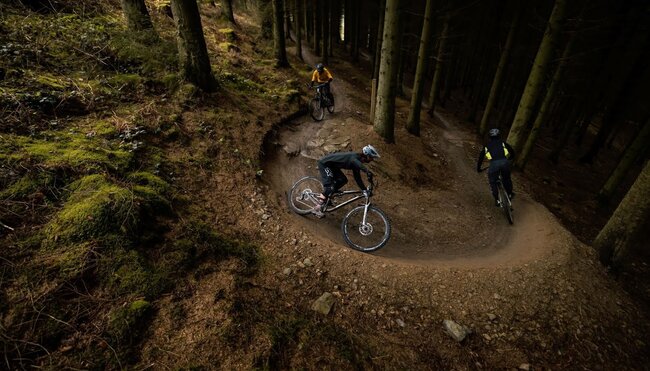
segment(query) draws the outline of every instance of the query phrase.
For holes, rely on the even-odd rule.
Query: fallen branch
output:
[[[12,231],[16,230],[15,229],[5,224],[0,221],[0,224],[1,226],[6,228]]]

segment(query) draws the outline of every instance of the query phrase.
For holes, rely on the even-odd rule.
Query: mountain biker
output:
[[[507,143],[500,139],[500,133],[499,129],[494,128],[489,131],[489,142],[484,146],[479,154],[477,165],[477,172],[484,171],[481,167],[484,159],[487,159],[491,162],[488,170],[488,178],[492,194],[495,200],[495,205],[500,206],[498,198],[498,192],[496,184],[500,173],[501,174],[504,187],[510,198],[514,198],[513,187],[511,176],[511,169],[510,160],[514,159],[515,153],[512,147]]]
[[[318,63],[315,67],[315,69],[312,74],[312,80],[311,78],[310,88],[312,88],[315,82],[320,85],[322,85],[322,91],[327,97],[329,101],[329,105],[331,106],[334,98],[330,90],[330,84],[333,80],[332,74],[330,72],[322,63]]]
[[[318,163],[318,167],[324,188],[324,193],[319,196],[319,203],[311,212],[319,217],[323,216],[322,210],[331,195],[343,187],[348,182],[347,178],[340,169],[345,169],[352,170],[354,178],[357,184],[367,197],[371,195],[371,190],[365,187],[360,174],[361,170],[366,173],[368,178],[372,179],[372,174],[363,163],[368,163],[381,156],[372,145],[365,145],[360,153],[354,152],[339,152],[326,155],[319,159]]]

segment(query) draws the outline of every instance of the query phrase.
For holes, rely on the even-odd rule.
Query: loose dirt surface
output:
[[[480,144],[447,113],[438,111],[433,121],[423,117],[421,138],[413,138],[401,130],[409,109],[406,102],[398,101],[395,145],[383,144],[366,120],[367,105],[359,104],[369,93],[337,77],[333,88],[337,99],[337,111],[318,123],[307,116],[280,128],[275,137],[266,147],[265,180],[268,185],[266,195],[278,210],[287,210],[286,195],[293,182],[305,175],[317,175],[316,160],[325,153],[337,150],[358,150],[367,143],[377,146],[383,158],[370,165],[382,183],[372,201],[389,215],[393,228],[391,239],[383,249],[371,255],[354,252],[344,245],[339,225],[346,211],[332,213],[322,220],[285,213],[281,219],[287,229],[301,228],[303,239],[312,240],[313,247],[294,247],[294,257],[314,256],[326,266],[331,280],[340,284],[334,287],[346,287],[341,305],[358,305],[366,315],[389,329],[418,334],[421,339],[428,339],[457,357],[465,352],[442,334],[441,318],[451,318],[472,328],[484,348],[473,367],[517,367],[532,361],[538,366],[553,367],[614,365],[620,357],[627,359],[629,367],[642,366],[632,361],[647,350],[639,328],[647,325],[647,321],[638,317],[629,299],[608,279],[591,251],[566,230],[547,209],[519,189],[515,201],[515,225],[509,225],[499,209],[493,206],[485,175],[475,173],[475,162]],[[352,68],[343,66],[338,75],[345,76]],[[515,177],[515,187],[525,181]],[[350,175],[349,187],[356,187]]]
[[[185,291],[176,292],[160,303],[153,333],[143,346],[142,363],[170,367],[192,364],[209,364],[228,369],[249,367],[327,369],[375,368],[386,369],[542,369],[643,369],[648,363],[648,319],[631,298],[607,274],[591,250],[566,230],[546,208],[532,199],[525,180],[516,177],[515,224],[511,227],[499,209],[493,206],[485,174],[477,174],[474,168],[479,146],[473,134],[463,129],[451,114],[440,110],[433,120],[422,118],[422,137],[413,137],[402,130],[408,113],[407,101],[398,100],[395,144],[384,144],[367,121],[369,91],[359,69],[338,59],[330,67],[335,77],[336,112],[315,123],[308,115],[276,127],[270,134],[241,132],[244,147],[258,144],[262,151],[264,174],[256,181],[253,174],[233,173],[224,168],[212,173],[201,169],[181,177],[188,179],[187,193],[204,200],[205,214],[224,230],[260,245],[265,260],[259,272],[240,281],[233,278],[242,269],[236,260],[202,267]],[[339,225],[348,207],[318,220],[312,216],[301,217],[289,211],[285,195],[294,181],[305,175],[317,175],[316,160],[325,153],[336,150],[358,150],[368,142],[376,146],[383,157],[370,165],[380,184],[372,201],[390,217],[394,231],[386,247],[371,255],[355,251],[344,244]],[[441,323],[449,318],[473,331],[461,344],[446,335]],[[333,310],[327,316],[311,311],[311,305],[326,291],[335,297]],[[175,312],[187,314],[185,322],[174,322]],[[188,123],[201,119],[188,117]]]

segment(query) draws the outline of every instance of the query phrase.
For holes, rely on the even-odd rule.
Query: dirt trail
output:
[[[472,134],[462,129],[438,111],[434,121],[423,120],[422,142],[437,142],[448,167],[444,174],[423,174],[427,176],[448,176],[449,189],[424,188],[417,190],[409,189],[398,181],[385,181],[373,201],[391,217],[393,233],[388,244],[374,255],[404,262],[438,266],[471,267],[518,264],[539,258],[552,250],[553,246],[564,241],[555,231],[564,229],[547,209],[520,192],[515,203],[515,226],[508,225],[500,210],[493,206],[484,174],[477,174],[474,167],[476,143]],[[377,138],[361,113],[367,111],[362,105],[364,92],[342,78],[335,78],[333,85],[337,105],[335,114],[327,113],[324,121],[316,122],[306,115],[281,128],[269,148],[264,166],[271,189],[275,192],[278,207],[286,207],[286,193],[295,180],[305,175],[317,175],[314,161],[324,154],[333,150],[346,150],[359,149],[355,142],[366,136],[376,144]],[[333,213],[321,221],[311,217],[293,216],[293,221],[323,237],[344,246],[339,228],[346,209]],[[389,163],[383,170],[389,178],[399,178],[400,168],[392,168]],[[348,187],[357,187],[350,176]],[[393,148],[393,152],[401,151],[398,140],[397,148]],[[382,161],[393,154],[385,152]]]

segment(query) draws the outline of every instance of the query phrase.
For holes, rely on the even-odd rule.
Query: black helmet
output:
[[[500,132],[499,129],[495,128],[491,129],[490,129],[488,133],[489,137],[495,137],[499,136]]]
[[[324,71],[324,65],[322,63],[318,63],[316,66],[316,69],[319,73]]]

